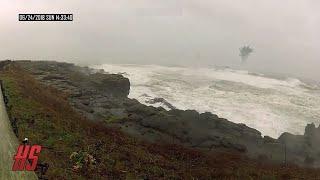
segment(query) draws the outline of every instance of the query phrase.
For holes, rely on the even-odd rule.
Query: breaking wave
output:
[[[290,132],[294,134],[302,134],[307,123],[313,122],[319,125],[320,117],[320,91],[318,86],[306,84],[298,79],[292,78],[284,79],[267,77],[262,74],[251,73],[246,71],[235,70],[228,68],[199,68],[169,67],[154,65],[117,65],[106,64],[93,67],[103,69],[107,72],[112,73],[121,73],[125,76],[130,79],[131,87],[129,97],[137,99],[143,104],[155,106],[161,106],[167,109],[174,107],[181,109],[194,109],[200,112],[211,112],[236,123],[243,123],[262,132],[262,134],[277,138],[283,132]]]

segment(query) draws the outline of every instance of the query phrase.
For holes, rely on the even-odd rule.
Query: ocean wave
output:
[[[237,123],[243,123],[249,126],[257,129],[266,135],[277,137],[283,132],[290,132],[296,134],[300,134],[304,132],[304,128],[306,124],[312,122],[319,123],[320,119],[320,93],[315,90],[316,86],[312,86],[295,78],[288,78],[282,79],[269,77],[265,75],[257,73],[253,74],[247,71],[216,67],[204,68],[168,67],[156,65],[125,65],[106,64],[94,66],[94,68],[103,69],[107,72],[112,73],[120,73],[129,78],[131,83],[130,98],[134,98],[147,105],[160,106],[170,110],[163,102],[165,102],[179,109],[194,109],[200,112],[211,112]],[[163,98],[163,101],[152,101],[157,98]]]

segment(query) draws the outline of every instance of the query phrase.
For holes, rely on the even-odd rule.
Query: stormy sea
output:
[[[168,110],[173,108],[184,109],[193,109],[199,112],[211,112],[236,123],[243,123],[250,127],[254,128],[266,135],[276,138],[283,132],[289,132],[295,134],[303,134],[306,124],[314,122],[317,126],[320,121],[320,90],[319,85],[307,83],[295,78],[279,78],[257,73],[251,73],[247,71],[219,67],[203,68],[170,67],[155,65],[104,64],[95,66],[93,68],[103,69],[109,73],[120,73],[130,79],[131,87],[129,98],[134,98],[144,104],[158,107],[160,106]]]

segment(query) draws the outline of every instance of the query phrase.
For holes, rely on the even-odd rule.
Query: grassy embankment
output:
[[[69,105],[67,99],[68,95],[50,87],[43,86],[29,74],[18,67],[12,65],[5,70],[0,72],[0,77],[4,82],[6,93],[9,99],[9,113],[12,118],[16,118],[16,122],[18,129],[18,137],[21,141],[25,136],[29,138],[32,144],[37,144],[47,147],[42,150],[40,157],[40,161],[49,164],[49,169],[45,176],[50,179],[135,179],[139,178],[160,179],[234,179],[282,179],[299,178],[315,179],[315,177],[320,176],[320,172],[312,169],[304,169],[293,166],[285,167],[260,164],[237,155],[225,154],[213,154],[209,155],[193,150],[174,145],[169,145],[151,144],[140,142],[117,131],[87,120],[75,112]],[[78,152],[78,155],[72,161],[69,156],[74,152]],[[95,162],[91,163],[85,161],[90,159],[91,155],[95,158]]]

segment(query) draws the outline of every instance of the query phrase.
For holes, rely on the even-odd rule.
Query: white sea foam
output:
[[[298,79],[292,78],[281,80],[268,77],[258,74],[253,74],[246,71],[242,71],[225,68],[197,68],[167,67],[155,65],[117,65],[106,64],[93,67],[98,68],[103,68],[106,72],[113,73],[122,73],[129,78],[131,83],[130,98],[134,98],[145,104],[150,99],[157,97],[162,97],[179,109],[194,109],[200,112],[211,112],[236,123],[244,123],[249,126],[257,129],[265,135],[277,137],[283,132],[290,132],[296,134],[302,134],[307,123],[313,122],[319,125],[320,117],[320,97],[319,89],[315,88],[311,89],[305,84]],[[163,106],[168,109],[162,103],[158,103],[153,106]]]

